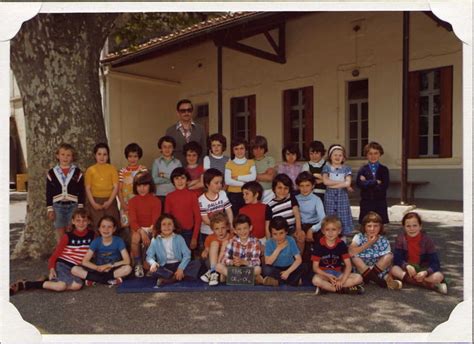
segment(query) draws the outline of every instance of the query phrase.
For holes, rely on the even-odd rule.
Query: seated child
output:
[[[235,236],[227,243],[221,262],[217,264],[216,269],[221,275],[221,282],[228,276],[228,266],[247,266],[254,267],[255,280],[256,284],[263,284],[263,279],[261,275],[260,259],[261,251],[261,246],[259,240],[249,235],[252,230],[252,226],[250,218],[243,214],[239,214],[234,220],[233,224]]]
[[[392,264],[393,256],[390,248],[390,244],[384,235],[385,233],[382,218],[376,212],[370,212],[362,219],[361,232],[355,235],[349,247],[349,252],[352,257],[352,262],[362,276],[367,285],[371,280],[382,288],[399,289],[403,286],[401,282],[392,278],[388,272]]]
[[[324,202],[324,196],[326,189],[326,187],[323,182],[322,171],[323,168],[326,163],[324,156],[326,152],[324,145],[321,141],[311,141],[309,148],[309,161],[303,164],[302,171],[308,171],[316,178],[315,185],[313,192]]]
[[[30,281],[20,280],[10,286],[10,296],[22,290],[37,289],[44,289],[56,291],[61,291],[70,290],[75,291],[81,289],[83,283],[81,279],[71,274],[72,267],[81,264],[83,258],[86,253],[91,242],[93,241],[95,234],[93,230],[88,229],[89,219],[87,213],[83,207],[75,210],[72,216],[72,231],[64,234],[61,238],[48,262],[49,274],[49,280],[35,281]]]
[[[154,160],[152,168],[152,174],[156,187],[156,195],[160,198],[163,207],[165,203],[165,198],[168,193],[174,190],[174,187],[170,179],[171,172],[176,168],[182,166],[181,161],[174,157],[173,153],[176,146],[176,142],[174,138],[170,136],[162,136],[158,142],[158,147],[161,153],[160,157]]]
[[[128,201],[135,196],[133,191],[134,177],[140,172],[148,170],[145,166],[139,164],[139,160],[142,158],[143,152],[142,148],[137,143],[130,143],[125,148],[124,153],[128,163],[128,165],[119,171],[119,190],[118,195],[120,203],[120,211],[121,227],[129,227],[128,208]]]
[[[213,233],[206,238],[204,245],[204,249],[201,254],[201,258],[205,261],[209,269],[206,273],[201,276],[201,280],[207,283],[211,286],[217,285],[219,282],[218,274],[216,270],[216,266],[223,251],[222,249],[227,245],[228,240],[232,238],[232,235],[229,230],[230,228],[229,218],[223,213],[215,213],[210,218],[210,222]]]
[[[271,217],[271,211],[269,207],[265,204],[261,203],[263,193],[263,189],[259,182],[254,181],[245,183],[242,187],[243,197],[246,205],[240,209],[239,214],[244,214],[248,216],[251,220],[252,224],[252,234],[255,238],[259,239],[261,244],[265,246],[266,234],[265,236],[266,219]]]
[[[202,154],[202,149],[200,145],[194,141],[186,143],[183,147],[183,153],[184,153],[187,165],[186,164],[186,169],[189,174],[190,178],[188,180],[188,189],[194,192],[198,198],[203,192],[204,190],[202,176],[204,172],[203,165],[199,164],[199,160]]]
[[[171,175],[171,180],[176,190],[167,195],[165,205],[165,213],[173,215],[176,219],[181,229],[181,235],[185,240],[187,246],[192,250],[196,249],[197,247],[199,233],[201,226],[201,217],[198,199],[195,193],[187,188],[187,183],[190,179],[190,175],[186,169],[182,167],[179,167],[174,169]]]
[[[346,244],[339,238],[342,230],[342,224],[338,217],[332,215],[324,217],[321,228],[323,236],[319,240],[314,242],[313,247],[312,256],[314,276],[312,282],[316,287],[315,295],[319,295],[325,291],[350,294],[364,294],[364,289],[362,285],[363,280],[360,274],[351,273],[352,267],[349,253]]]
[[[272,189],[272,181],[276,174],[275,166],[276,166],[274,158],[266,154],[268,151],[268,142],[264,136],[257,135],[255,138],[250,141],[251,152],[255,162],[257,176],[256,177],[256,181],[259,182],[263,189],[264,190],[261,199],[262,199],[262,203],[267,204],[274,196]]]
[[[92,241],[87,252],[82,260],[82,266],[74,266],[71,271],[73,275],[85,280],[86,286],[90,286],[95,285],[95,282],[112,285],[116,285],[122,283],[122,278],[130,274],[132,269],[130,265],[130,257],[128,253],[123,240],[114,234],[117,229],[117,222],[115,218],[105,214],[98,223],[100,236]]]
[[[416,212],[409,212],[403,217],[402,222],[404,229],[404,233],[400,233],[395,241],[394,264],[390,272],[392,276],[406,283],[420,286],[437,291],[442,294],[447,294],[447,286],[444,280],[444,276],[440,271],[440,264],[434,243],[430,237],[422,230],[422,224],[421,217]]]
[[[232,205],[229,200],[225,191],[222,190],[223,176],[221,172],[214,168],[209,168],[204,174],[203,181],[207,191],[198,198],[202,222],[201,223],[201,239],[203,243],[208,235],[212,234],[212,231],[210,227],[210,219],[211,215],[220,212],[226,213],[231,224],[233,219]]]
[[[299,286],[303,272],[302,257],[294,239],[287,235],[289,227],[287,222],[282,216],[276,216],[270,222],[272,238],[267,241],[265,247],[265,263],[262,274],[264,275],[263,284],[266,285],[277,286],[281,283],[286,283],[293,286]]]
[[[208,145],[209,155],[205,156],[203,160],[203,167],[205,171],[211,168],[218,169],[224,176],[225,172],[225,164],[229,161],[229,157],[224,155],[224,151],[226,150],[226,138],[222,134],[216,133],[209,136]]]
[[[160,199],[155,196],[155,185],[152,177],[149,172],[141,172],[134,178],[133,192],[136,196],[130,199],[128,208],[131,232],[131,254],[133,262],[135,276],[140,278],[144,276],[144,265],[142,251],[146,251],[150,244],[154,225],[161,214],[162,205]]]
[[[274,179],[271,186],[276,197],[267,204],[271,211],[271,217],[266,218],[266,235],[267,239],[271,237],[270,232],[269,223],[272,217],[283,216],[289,225],[289,232],[288,234],[294,237],[301,252],[303,252],[305,243],[305,234],[302,229],[298,202],[292,193],[293,187],[293,181],[285,174],[278,174]]]
[[[156,286],[159,287],[185,279],[196,280],[200,267],[200,262],[196,260],[191,262],[191,253],[182,236],[174,232],[180,230],[176,220],[172,215],[163,213],[157,221],[155,227],[154,237],[147,251],[147,261],[150,266],[150,270],[157,278]]]

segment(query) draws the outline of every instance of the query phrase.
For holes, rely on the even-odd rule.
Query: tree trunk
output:
[[[28,189],[26,227],[13,253],[13,258],[39,258],[50,254],[55,244],[55,234],[52,224],[46,219],[46,202],[45,191],[47,170],[56,164],[55,151],[60,143],[65,142],[72,144],[76,149],[77,163],[83,172],[93,161],[92,147],[99,142],[106,142],[105,127],[102,113],[99,77],[99,64],[100,52],[118,14],[40,14],[23,24],[21,30],[11,42],[11,67],[15,75],[22,97],[26,126],[28,170]]]

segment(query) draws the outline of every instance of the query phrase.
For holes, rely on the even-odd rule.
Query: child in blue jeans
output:
[[[154,237],[147,251],[147,261],[150,266],[150,272],[155,274],[158,278],[156,284],[157,287],[187,279],[193,280],[197,279],[200,267],[200,261],[191,261],[191,252],[187,246],[184,238],[180,235],[174,232],[180,230],[176,220],[172,215],[164,213],[159,218],[156,223]]]

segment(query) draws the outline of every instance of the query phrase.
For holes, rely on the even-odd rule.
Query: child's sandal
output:
[[[26,280],[20,280],[10,285],[10,296],[11,296],[19,292],[20,291],[25,290],[25,284]]]

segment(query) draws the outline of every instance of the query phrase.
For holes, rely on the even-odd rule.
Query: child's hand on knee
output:
[[[150,272],[154,273],[155,272],[156,272],[159,266],[158,263],[154,262],[156,263],[153,263],[150,267]]]
[[[311,242],[315,241],[313,239],[313,233],[311,229],[309,229],[306,233],[306,241]]]
[[[175,276],[176,280],[180,281],[181,280],[184,278],[184,271],[181,269],[177,269],[176,273],[175,271]]]
[[[287,270],[283,271],[282,271],[280,275],[281,279],[283,280],[287,280],[290,274]]]
[[[428,272],[426,271],[422,271],[418,273],[414,277],[417,282],[422,282],[428,274]]]
[[[49,280],[53,280],[53,279],[57,278],[57,276],[56,272],[54,268],[51,268],[49,272]]]

